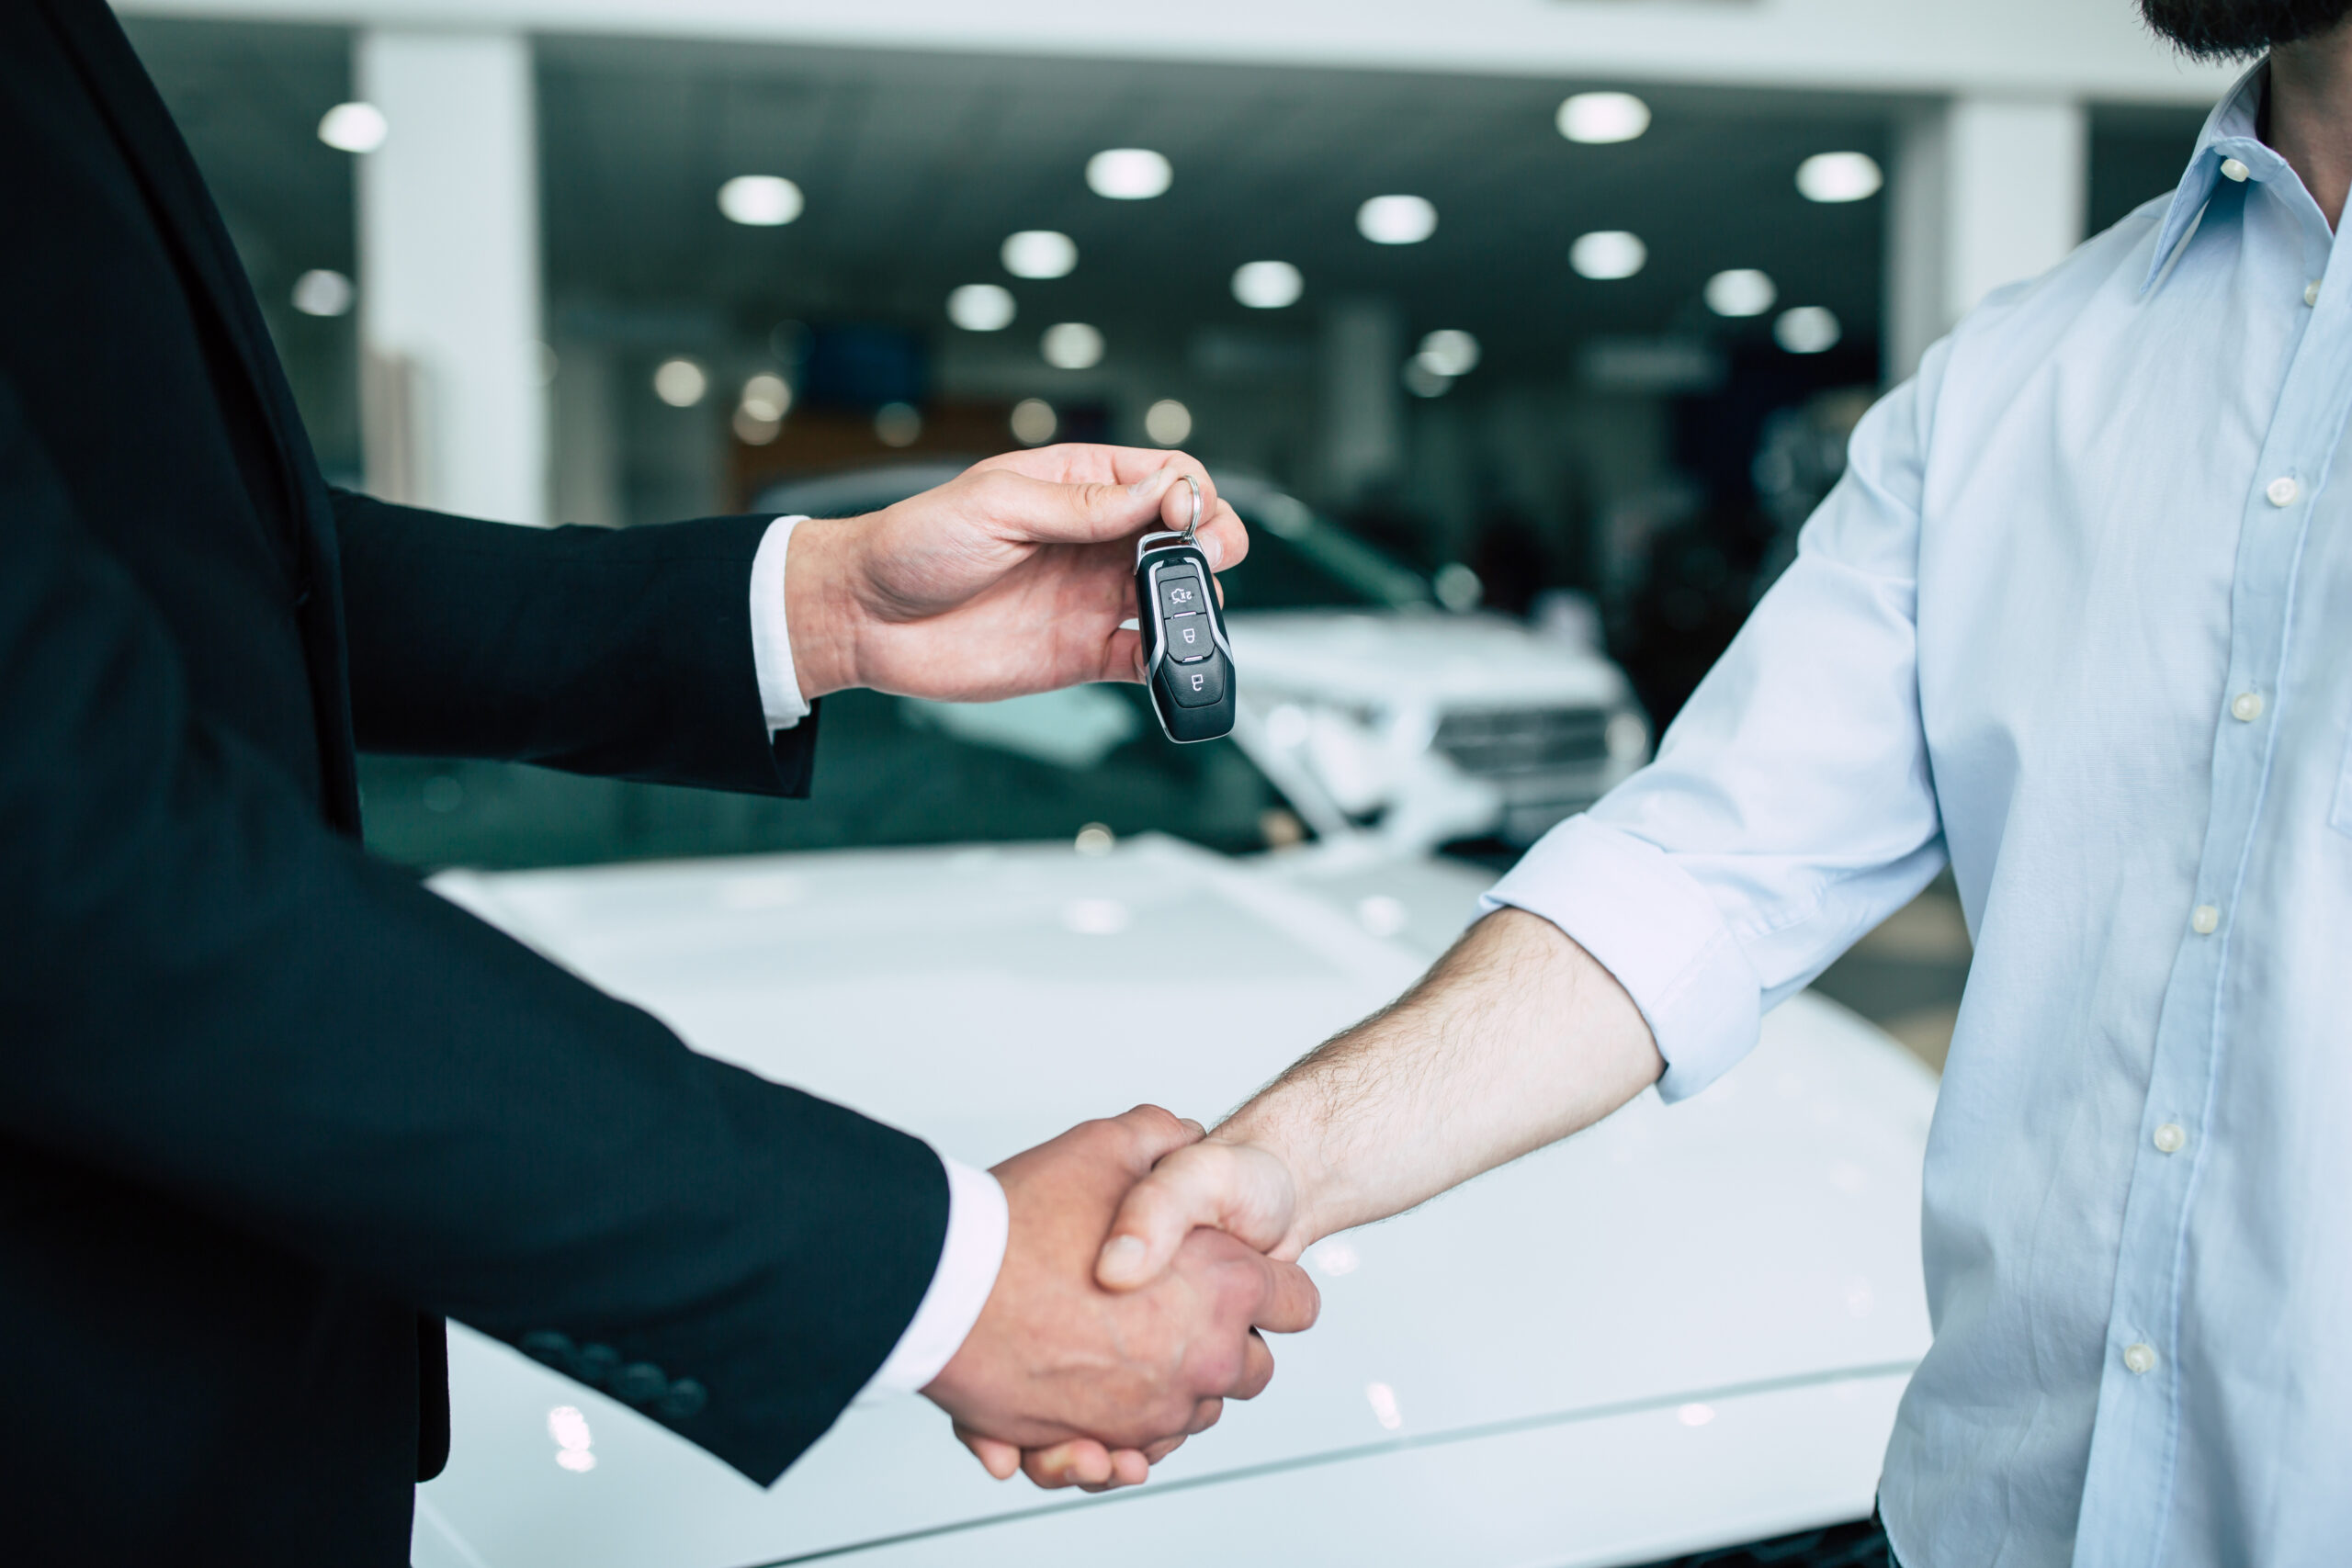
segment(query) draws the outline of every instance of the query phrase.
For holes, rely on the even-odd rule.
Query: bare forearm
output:
[[[1598,1121],[1656,1081],[1664,1066],[1639,1010],[1610,974],[1548,920],[1508,908],[1481,920],[1415,987],[1390,1008],[1311,1053],[1215,1132],[1213,1139],[1262,1148],[1283,1161],[1297,1185],[1297,1207],[1278,1255],[1289,1256],[1324,1235],[1391,1215]]]

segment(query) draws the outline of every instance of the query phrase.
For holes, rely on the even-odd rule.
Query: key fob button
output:
[[[1215,649],[1215,639],[1208,617],[1204,615],[1177,615],[1166,623],[1169,656],[1182,662],[1204,658]]]
[[[1159,679],[1177,705],[1188,708],[1211,706],[1222,701],[1226,689],[1225,662],[1220,659],[1209,659],[1197,663],[1163,666]]]
[[[1182,574],[1162,574],[1158,581],[1158,590],[1163,613],[1170,617],[1201,612],[1204,605],[1204,590],[1200,579],[1188,571]]]

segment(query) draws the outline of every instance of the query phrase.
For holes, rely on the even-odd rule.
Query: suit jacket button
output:
[[[535,1331],[521,1337],[520,1348],[532,1359],[552,1367],[561,1368],[567,1365],[573,1351],[573,1342],[565,1335],[551,1331]]]
[[[619,1353],[608,1345],[590,1344],[580,1348],[570,1360],[569,1371],[576,1380],[594,1386],[602,1386],[621,1364]]]
[[[609,1387],[614,1394],[630,1404],[645,1404],[662,1397],[669,1389],[669,1381],[659,1366],[647,1362],[636,1362],[623,1367],[612,1376]]]
[[[689,1418],[706,1406],[708,1393],[702,1383],[691,1379],[679,1379],[670,1384],[666,1393],[661,1398],[656,1407],[661,1414],[678,1419]]]

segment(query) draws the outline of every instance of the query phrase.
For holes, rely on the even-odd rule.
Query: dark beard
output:
[[[2352,0],[2139,0],[2148,26],[2191,57],[2202,60],[2221,60],[2255,55],[2277,45],[2292,43],[2331,30],[2352,11]]]

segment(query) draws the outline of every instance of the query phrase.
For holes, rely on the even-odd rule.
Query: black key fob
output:
[[[1148,534],[1138,545],[1136,587],[1148,688],[1162,729],[1173,742],[1197,742],[1229,735],[1236,719],[1236,684],[1231,652],[1206,557],[1184,534]]]

